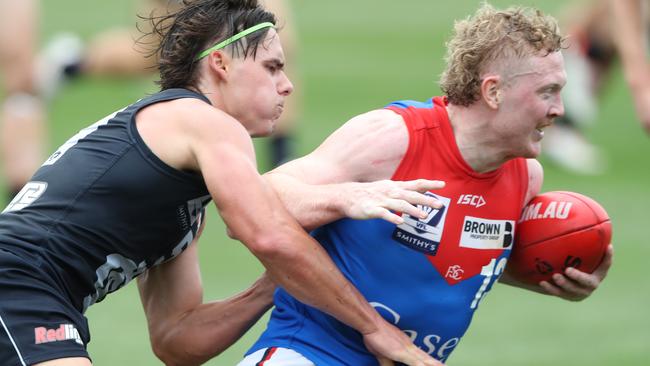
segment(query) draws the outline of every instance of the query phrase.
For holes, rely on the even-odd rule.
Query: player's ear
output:
[[[489,75],[482,78],[480,87],[481,91],[481,97],[489,107],[493,109],[497,109],[502,100],[501,89],[500,77],[497,75]]]
[[[207,61],[209,69],[213,71],[219,78],[225,79],[229,68],[229,64],[231,59],[228,54],[227,54],[221,50],[217,50],[210,53],[207,57]]]

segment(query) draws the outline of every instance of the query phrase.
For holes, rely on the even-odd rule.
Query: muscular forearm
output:
[[[263,176],[276,192],[285,207],[304,229],[308,231],[320,226],[324,225],[344,217],[343,202],[344,195],[342,191],[345,189],[345,184],[329,185],[314,185],[306,184],[291,176],[283,173],[269,172]]]
[[[270,253],[258,254],[258,258],[265,266],[272,279],[301,302],[317,308],[331,315],[362,333],[366,334],[376,330],[376,322],[380,320],[378,315],[365,299],[341,273],[321,246],[308,235],[301,234],[297,226],[291,229],[296,233],[289,235],[292,245],[281,248]]]
[[[324,225],[344,217],[362,220],[380,218],[398,225],[403,222],[403,213],[416,217],[426,217],[426,213],[417,206],[427,206],[439,208],[441,204],[436,199],[422,193],[427,191],[442,188],[445,183],[441,181],[419,180],[400,182],[385,180],[370,182],[349,182],[318,185],[307,184],[292,176],[281,173],[271,173],[266,177],[291,215],[297,220],[302,227],[308,230]]]
[[[378,314],[341,274],[320,244],[307,234],[284,207],[277,194],[266,181],[244,166],[232,166],[227,174],[225,169],[215,170],[213,178],[207,171],[205,175],[207,181],[220,181],[218,185],[210,186],[212,195],[223,219],[233,236],[237,238],[258,258],[274,281],[302,302],[324,311],[363,333],[373,332],[376,328]],[[229,150],[221,150],[220,156],[228,156]],[[234,193],[232,187],[238,188]]]
[[[174,325],[168,324],[158,329],[152,329],[152,339],[157,339],[152,345],[155,353],[166,365],[200,365],[219,354],[237,341],[272,305],[275,286],[269,279],[263,277],[250,288],[228,299],[202,304],[174,321]]]

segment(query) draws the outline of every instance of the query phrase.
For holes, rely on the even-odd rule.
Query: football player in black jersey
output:
[[[251,136],[270,135],[293,86],[283,72],[284,56],[275,27],[275,18],[254,0],[187,0],[178,12],[155,20],[154,31],[160,33],[159,62],[161,91],[112,114],[79,132],[51,155],[0,216],[0,365],[91,365],[86,346],[90,337],[83,311],[136,276],[150,331],[153,350],[167,364],[199,364],[218,354],[238,338],[270,307],[275,282],[301,301],[329,313],[360,332],[368,348],[377,355],[382,365],[392,364],[391,360],[421,366],[439,364],[416,347],[401,331],[384,321],[337,269],[322,248],[295,222],[257,170]],[[219,302],[203,303],[196,246],[205,205],[212,199],[232,235],[242,241],[267,269],[268,275],[238,296]],[[427,215],[414,205],[440,206],[436,200],[417,193],[442,187],[442,182],[431,181],[381,182],[318,187],[324,200],[313,203],[312,216],[300,220],[305,226],[339,217],[383,218],[399,224],[402,218],[391,210],[421,217]]]

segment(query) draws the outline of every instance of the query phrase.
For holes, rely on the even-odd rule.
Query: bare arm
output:
[[[265,266],[270,278],[284,288],[299,300],[328,313],[362,333],[367,346],[381,359],[391,359],[411,365],[438,365],[438,363],[419,349],[400,331],[383,320],[361,295],[343,276],[320,245],[304,232],[284,208],[274,192],[256,171],[252,142],[246,131],[235,119],[202,102],[191,99],[180,99],[175,101],[156,104],[140,112],[136,121],[140,134],[155,154],[169,165],[178,169],[200,171],[223,220],[228,227]],[[168,308],[168,316],[177,312]]]
[[[405,182],[395,182],[389,180],[397,168],[408,146],[408,132],[401,117],[389,110],[377,110],[355,117],[327,138],[325,142],[309,155],[286,164],[266,174],[265,178],[269,181],[280,197],[287,208],[303,227],[311,229],[343,217],[349,217],[357,219],[381,218],[399,225],[403,218],[390,211],[405,212],[415,216],[427,216],[414,205],[424,205],[437,207],[439,203],[434,199],[421,193],[443,187],[444,183],[438,181],[420,180]]]
[[[148,323],[150,338],[154,352],[166,365],[198,365],[221,353],[240,338],[272,305],[275,285],[264,275],[248,289],[228,299],[203,303],[203,293],[198,262],[198,250],[196,239],[185,251],[173,260],[151,269],[138,278],[138,287]]]
[[[271,305],[275,284],[265,275],[248,289],[226,300],[203,303],[203,289],[200,276],[197,241],[203,229],[203,225],[197,236],[185,251],[172,260],[150,269],[138,278],[138,286],[149,329],[151,344],[156,355],[167,365],[191,365],[200,364],[220,353],[242,336]],[[169,165],[178,169],[185,169],[192,164],[192,156],[188,147],[189,139],[186,133],[189,129],[178,121],[189,116],[186,112],[186,107],[204,106],[205,103],[194,100],[179,100],[171,102],[163,102],[144,109],[136,117],[136,125],[140,134],[149,148],[160,158]],[[177,137],[169,140],[168,135]]]
[[[542,165],[535,159],[527,159],[527,164],[529,179],[528,183],[528,187],[525,200],[525,205],[536,196],[540,193],[543,184],[544,174]]]
[[[284,209],[273,192],[255,170],[253,146],[245,130],[233,122],[219,124],[218,131],[202,131],[194,145],[197,162],[221,216],[228,227],[264,265],[273,279],[298,299],[334,315],[363,333],[373,331],[375,314],[366,302],[341,275],[322,248],[297,225]]]
[[[286,210],[270,186],[257,172],[254,161],[255,157],[250,137],[239,123],[215,110],[211,113],[206,110],[200,116],[206,120],[197,121],[189,128],[198,128],[190,140],[191,149],[221,216],[228,227],[264,265],[272,279],[300,301],[324,311],[357,330],[362,334],[368,348],[379,356],[413,365],[437,365],[438,363],[419,349],[400,331],[383,320],[351,283],[346,280],[321,246],[302,229]]]
[[[647,49],[645,33],[643,5],[641,0],[608,0],[609,4],[609,10],[613,21],[611,27],[614,39],[614,44],[616,45],[623,63],[625,75],[629,84],[639,83],[639,73],[647,74]]]
[[[641,0],[608,0],[610,13],[612,18],[611,29],[614,40],[621,58],[624,75],[633,97],[638,116],[644,128],[650,134],[650,65],[647,59],[648,52],[647,47],[646,28],[647,24],[645,2]]]

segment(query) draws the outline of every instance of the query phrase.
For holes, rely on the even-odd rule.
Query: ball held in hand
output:
[[[524,209],[515,231],[515,244],[509,262],[509,272],[519,281],[531,284],[537,284],[541,281],[548,281],[554,273],[563,273],[567,267],[572,267],[591,274],[603,260],[612,235],[611,222],[607,213],[600,204],[588,197],[578,193],[562,191],[551,191],[536,196]]]

